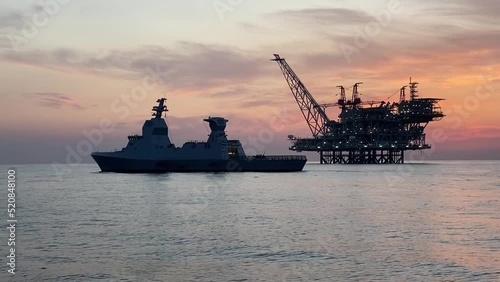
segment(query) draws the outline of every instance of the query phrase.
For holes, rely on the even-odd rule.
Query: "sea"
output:
[[[189,173],[133,174],[101,173],[95,164],[85,164],[59,169],[50,165],[29,165],[1,166],[0,213],[2,225],[8,227],[8,212],[7,170],[16,170],[16,185],[15,274],[8,273],[9,229],[3,227],[0,233],[1,266],[0,281],[363,281],[500,281],[500,161],[428,161],[423,163],[396,165],[322,165],[309,162],[301,173]]]

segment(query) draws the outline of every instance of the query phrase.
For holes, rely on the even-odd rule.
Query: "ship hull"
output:
[[[140,173],[157,172],[155,173],[166,172],[289,172],[302,171],[306,162],[305,158],[284,157],[262,158],[251,158],[232,160],[157,160],[137,159],[111,156],[96,153],[91,155],[103,172]]]

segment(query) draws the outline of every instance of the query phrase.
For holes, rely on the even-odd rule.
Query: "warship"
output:
[[[287,172],[302,171],[307,160],[305,156],[297,155],[290,156],[286,155],[269,156],[263,155],[247,156],[242,145],[239,140],[228,140],[225,130],[228,120],[222,117],[209,117],[203,120],[208,123],[211,130],[207,142],[193,141],[186,142],[180,147],[176,147],[170,140],[168,126],[162,114],[168,111],[165,97],[157,100],[158,105],[153,107],[153,118],[145,121],[142,130],[142,135],[134,135],[128,136],[128,142],[125,148],[112,152],[95,152],[90,154],[103,172],[121,172],[125,173],[146,172]]]

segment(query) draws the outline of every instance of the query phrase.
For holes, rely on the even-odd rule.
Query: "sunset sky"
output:
[[[179,147],[185,140],[205,140],[208,133],[202,119],[208,116],[223,116],[230,120],[226,131],[230,138],[246,141],[272,130],[272,141],[258,141],[256,151],[268,154],[289,153],[286,135],[309,136],[310,132],[276,63],[269,61],[276,52],[285,58],[317,100],[323,103],[337,101],[337,85],[349,86],[363,80],[360,91],[364,100],[385,100],[412,78],[420,83],[420,96],[446,98],[440,103],[447,117],[441,121],[429,125],[427,138],[434,148],[428,159],[500,159],[500,1],[494,0],[399,0],[362,1],[356,0],[265,1],[261,0],[200,0],[182,1],[62,0],[26,1],[9,0],[0,2],[0,98],[2,109],[0,124],[0,164],[64,162],[70,148],[76,149],[79,142],[88,138],[81,132],[97,130],[102,119],[111,120],[114,127],[92,150],[118,149],[126,145],[126,135],[139,132],[157,98],[165,96],[170,110],[167,115],[172,139]],[[151,71],[157,72],[157,85],[150,85],[138,100],[132,97],[151,76]],[[441,128],[446,133],[436,141],[431,135]],[[327,113],[335,120],[339,111],[333,109]]]

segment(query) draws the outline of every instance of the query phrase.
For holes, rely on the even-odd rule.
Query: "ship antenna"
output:
[[[166,95],[164,92],[164,96],[163,94],[164,97],[162,98],[166,100]],[[166,120],[166,112],[164,112],[164,117]]]

